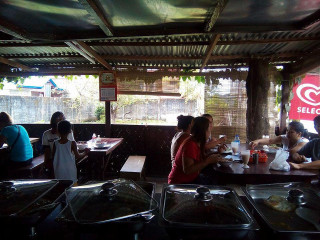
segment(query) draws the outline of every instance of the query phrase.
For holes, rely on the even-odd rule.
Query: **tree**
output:
[[[0,90],[2,90],[4,86],[4,82],[6,81],[9,82],[7,83],[12,82],[16,84],[18,83],[23,84],[23,83],[26,78],[24,77],[0,77]]]

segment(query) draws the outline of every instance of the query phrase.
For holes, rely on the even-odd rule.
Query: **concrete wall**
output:
[[[80,102],[79,99],[63,98],[37,97],[15,96],[0,96],[0,110],[9,113],[12,117],[15,123],[35,123],[44,122],[48,123],[53,113],[57,111],[61,111],[64,113],[68,120],[74,123],[84,121],[87,119],[91,119],[95,118],[94,114],[95,108],[94,104],[89,103],[84,101]]]

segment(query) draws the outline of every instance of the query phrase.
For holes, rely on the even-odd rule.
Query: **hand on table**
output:
[[[209,164],[217,163],[218,161],[222,161],[223,159],[220,154],[214,154],[210,155],[210,156],[206,158],[206,162]]]
[[[289,162],[290,167],[294,169],[300,169],[301,168],[300,164],[295,163],[291,162]]]

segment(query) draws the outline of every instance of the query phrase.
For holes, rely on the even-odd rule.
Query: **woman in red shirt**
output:
[[[192,123],[191,132],[191,136],[184,141],[181,145],[175,157],[175,160],[171,171],[168,178],[168,183],[171,184],[194,183],[199,183],[198,178],[201,170],[210,164],[215,163],[221,159],[220,155],[214,154],[208,157],[205,156],[205,147],[206,141],[210,135],[209,120],[204,117],[195,117]]]

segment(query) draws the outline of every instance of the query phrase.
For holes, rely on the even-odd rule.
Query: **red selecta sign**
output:
[[[291,107],[289,113],[289,119],[298,120],[312,120],[318,115],[320,115],[320,75],[307,75],[298,86],[298,84],[294,85],[293,90],[294,96],[291,102]]]

